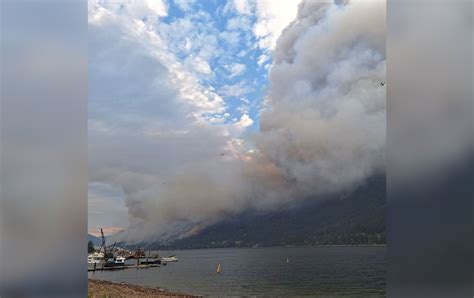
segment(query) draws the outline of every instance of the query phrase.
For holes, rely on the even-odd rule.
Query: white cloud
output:
[[[249,14],[251,13],[250,8],[250,4],[248,0],[234,0],[234,5],[237,11],[242,14]]]
[[[256,11],[257,21],[254,27],[254,33],[258,40],[258,44],[259,48],[267,50],[272,50],[275,48],[276,42],[283,29],[291,23],[296,18],[298,5],[300,0],[270,1],[271,0],[261,0],[256,2]]]
[[[247,114],[249,111],[249,105],[247,104],[243,105],[242,105],[237,108],[238,111],[243,114]]]
[[[240,115],[240,119],[234,124],[237,128],[238,130],[242,130],[252,125],[253,123],[252,117],[251,119],[249,115],[250,114],[245,113],[244,115],[243,113],[241,117]]]
[[[243,64],[235,63],[229,67],[230,77],[232,78],[238,76],[242,74],[246,71],[246,66]]]
[[[269,60],[270,56],[266,54],[261,54],[263,55],[260,55],[257,61],[258,66],[260,66],[260,67],[266,62]]]
[[[231,31],[234,30],[238,30],[249,31],[251,27],[250,21],[248,17],[244,16],[237,16],[228,20],[227,23],[226,28]]]
[[[233,85],[223,85],[219,90],[220,93],[225,96],[232,97],[239,97],[243,95],[247,94],[253,91],[254,90],[250,87],[245,82],[241,82]]]
[[[156,25],[157,35],[164,40],[162,41],[166,44],[167,50],[182,60],[182,66],[187,70],[194,73],[198,78],[201,83],[213,76],[213,61],[220,56],[223,51],[220,46],[220,33],[214,26],[212,22],[212,17],[207,12],[199,10],[190,10],[182,17],[174,19],[169,23],[162,22]],[[234,36],[227,36],[231,38]]]
[[[248,52],[246,50],[242,50],[237,54],[238,58],[239,56],[240,58],[245,56],[245,54],[246,56]]]
[[[210,66],[207,61],[206,61],[200,57],[197,57],[191,56],[185,59],[185,63],[188,69],[191,69],[197,72],[204,74],[211,74],[212,70]]]
[[[190,10],[192,5],[195,3],[195,0],[173,0],[174,2],[181,10],[186,12]]]
[[[251,10],[251,4],[249,0],[230,0],[226,5],[224,9],[224,12],[228,12],[232,9],[236,11],[237,13],[245,15],[251,15],[252,11]]]
[[[240,41],[240,33],[236,31],[224,31],[220,33],[220,37],[226,42],[232,45],[237,45]]]
[[[98,1],[90,0],[88,8],[89,20],[89,163],[90,181],[119,186],[123,189],[125,199],[122,207],[128,211],[128,218],[122,214],[118,217],[129,221],[131,229],[147,225],[148,211],[159,205],[169,203],[167,193],[174,188],[164,183],[172,180],[176,181],[183,169],[194,168],[198,162],[217,166],[222,160],[220,153],[227,147],[227,141],[237,136],[251,120],[243,118],[239,127],[234,123],[226,123],[230,114],[224,101],[213,86],[205,82],[206,76],[212,76],[211,60],[219,53],[219,31],[206,22],[208,15],[196,11],[167,25],[158,20],[152,27],[148,21],[144,22],[139,16],[151,13],[163,15],[157,7],[146,8],[146,1],[135,7],[127,1],[125,9],[120,10],[118,3],[104,4]],[[91,213],[108,212],[102,206],[105,201],[92,194],[90,198]],[[226,90],[233,94],[248,93],[248,88],[229,86]],[[235,74],[244,71],[244,66],[232,67]],[[135,235],[142,237],[151,230],[145,229]],[[98,218],[91,214],[92,223]],[[154,196],[147,192],[157,190]],[[178,59],[183,55],[189,59]],[[196,22],[195,18],[205,21]]]
[[[126,5],[129,10],[131,14],[138,18],[141,18],[149,16],[158,16],[162,17],[167,15],[167,6],[165,2],[160,0],[144,0],[136,1],[130,0],[126,1]]]
[[[275,47],[277,39],[281,34],[284,28],[288,26],[297,16],[298,5],[302,0],[286,0],[282,1],[260,0],[255,1],[241,0],[228,1],[223,11],[227,13],[232,10],[238,15],[230,19],[227,24],[227,30],[236,30],[240,29],[245,31],[250,29],[248,16],[256,16],[256,21],[253,26],[253,33],[257,40],[257,46],[261,49],[268,51],[272,51]]]
[[[126,14],[140,20],[146,17],[162,17],[166,16],[168,12],[168,8],[166,3],[162,0],[139,0],[141,1],[127,0],[118,1],[106,0],[102,1],[96,0],[90,0],[88,5],[94,4],[98,4],[103,7],[117,14]]]
[[[239,99],[247,104],[250,104],[250,101],[247,99],[242,97],[242,98]]]

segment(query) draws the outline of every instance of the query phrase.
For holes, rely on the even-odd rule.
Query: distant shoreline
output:
[[[313,247],[384,247],[388,244],[353,244],[355,245],[347,244],[328,244],[326,245],[289,245],[267,246],[260,246],[256,247],[246,246],[221,247],[211,247],[189,248],[158,248],[146,249],[152,251],[166,251],[189,250],[212,249],[248,249],[271,248],[287,248],[302,247],[300,248],[308,247],[306,248]]]
[[[163,297],[201,297],[201,296],[179,293],[175,293],[169,292],[163,289],[157,288],[151,288],[145,287],[124,283],[119,283],[102,280],[92,279],[88,279],[88,298],[116,297],[121,298],[121,297],[126,298],[144,297],[148,298]]]

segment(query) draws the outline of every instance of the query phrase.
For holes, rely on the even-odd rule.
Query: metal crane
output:
[[[105,238],[102,227],[101,230],[101,234],[102,244],[100,250],[99,248],[99,253],[103,247],[104,250],[104,257],[106,257],[106,245]]]

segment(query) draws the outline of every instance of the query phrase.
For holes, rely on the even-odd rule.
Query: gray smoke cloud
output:
[[[284,174],[286,178],[294,181],[299,191],[307,195],[344,188],[361,181],[383,167],[384,163],[386,124],[385,88],[379,83],[385,81],[386,64],[385,53],[385,3],[373,1],[352,2],[345,5],[307,1],[300,5],[297,20],[285,30],[278,42],[274,55],[274,62],[270,76],[271,87],[268,94],[267,105],[261,116],[261,131],[258,141],[259,147]]]
[[[385,168],[386,118],[385,88],[379,82],[385,82],[386,65],[385,46],[385,1],[304,1],[299,5],[297,18],[283,31],[276,45],[269,75],[270,84],[260,117],[260,131],[247,139],[233,138],[218,128],[201,125],[182,124],[181,129],[186,130],[185,134],[173,133],[158,141],[146,144],[147,149],[134,149],[134,136],[128,136],[129,141],[119,143],[136,159],[128,166],[112,167],[104,162],[111,153],[96,147],[92,158],[104,166],[92,165],[93,180],[102,181],[121,187],[125,193],[130,225],[126,233],[122,234],[130,242],[149,240],[168,240],[188,236],[228,216],[250,209],[269,210],[332,192],[350,190],[368,177]]]

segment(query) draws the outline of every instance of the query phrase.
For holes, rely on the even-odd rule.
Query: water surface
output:
[[[340,296],[344,295],[365,297],[370,296],[384,296],[386,284],[386,263],[384,246],[327,246],[323,247],[290,247],[211,249],[166,251],[158,252],[164,256],[176,254],[180,261],[156,268],[142,269],[133,269],[88,273],[90,278],[121,282],[150,287],[158,287],[176,292],[215,296],[250,295],[291,296]],[[215,273],[218,263],[222,264],[220,274]]]

